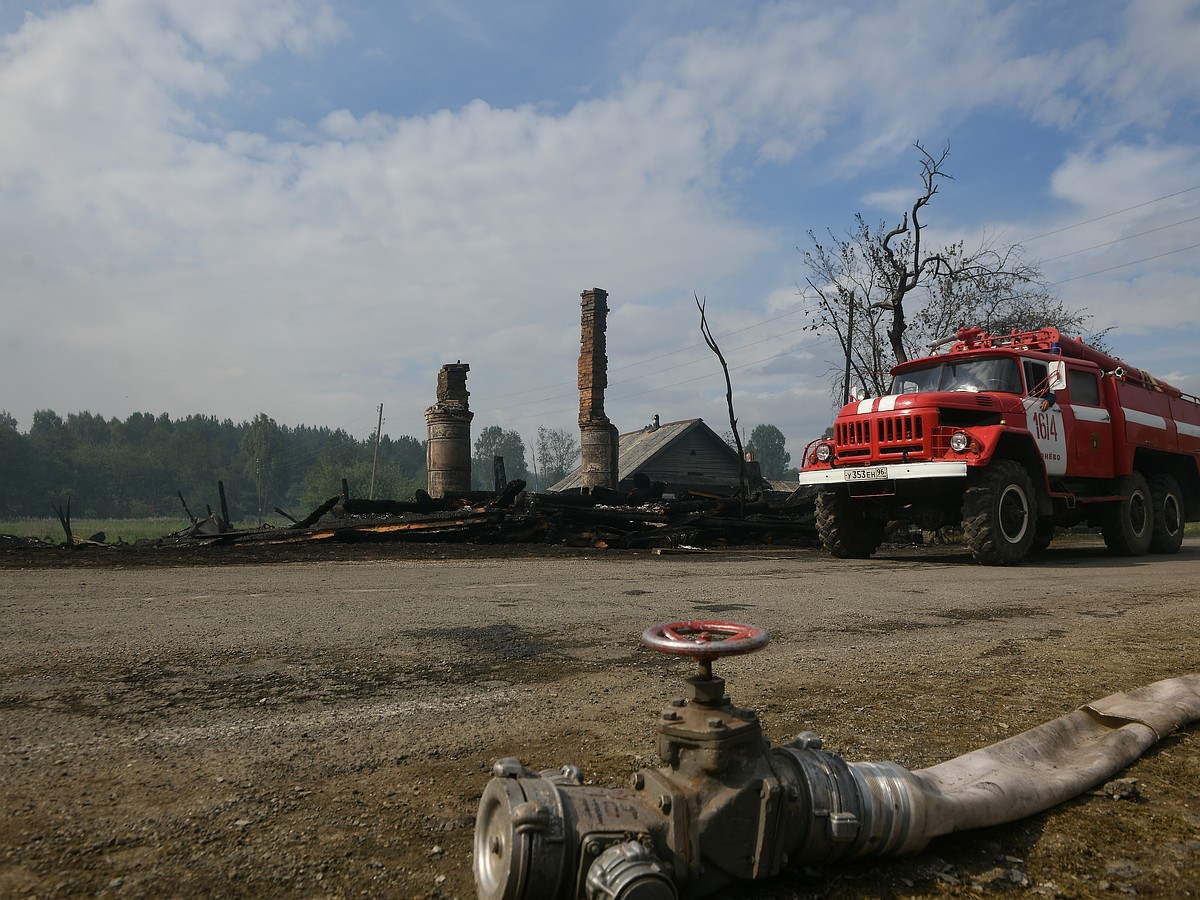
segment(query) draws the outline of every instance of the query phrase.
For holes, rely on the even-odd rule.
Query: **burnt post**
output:
[[[606,329],[607,321],[607,292],[597,287],[581,293],[581,348],[578,366],[578,384],[580,392],[579,424],[581,435],[581,483],[584,488],[601,487],[616,489],[618,484],[619,442],[618,432],[604,413],[604,391],[607,385]]]
[[[437,403],[424,411],[428,429],[427,452],[427,487],[430,497],[440,498],[451,492],[469,491],[471,487],[471,446],[470,425],[474,414],[468,408],[469,393],[466,388],[466,379],[469,365],[459,362],[442,366],[438,376]]]

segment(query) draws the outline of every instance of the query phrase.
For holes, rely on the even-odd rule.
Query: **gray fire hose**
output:
[[[498,761],[480,800],[474,843],[474,871],[480,900],[675,900],[707,896],[732,881],[771,877],[789,866],[814,866],[862,856],[915,853],[939,835],[1009,822],[1046,810],[1108,779],[1173,730],[1200,719],[1200,674],[1186,675],[1108,697],[998,743],[926,769],[911,771],[890,762],[849,763],[822,748],[820,739],[808,731],[774,749],[763,736],[755,710],[734,707],[710,665],[716,657],[758,650],[768,639],[764,629],[724,622],[676,622],[648,628],[642,640],[654,649],[698,659],[700,672],[687,680],[687,696],[673,701],[658,720],[658,753],[666,767],[636,772],[628,789],[587,786],[574,766],[534,773],[513,758]]]

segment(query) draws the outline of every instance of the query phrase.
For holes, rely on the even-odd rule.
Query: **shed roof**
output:
[[[618,483],[631,478],[641,469],[683,437],[698,431],[704,437],[708,437],[718,453],[725,450],[736,467],[738,461],[737,452],[698,417],[657,425],[650,425],[638,430],[620,434],[618,446]],[[582,468],[581,465],[547,490],[557,492],[577,489],[582,486]]]

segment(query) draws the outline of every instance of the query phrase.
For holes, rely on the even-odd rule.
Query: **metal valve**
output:
[[[808,731],[773,749],[764,736],[755,710],[735,707],[711,667],[716,658],[759,650],[769,639],[764,629],[724,621],[669,622],[646,629],[641,640],[654,650],[697,659],[700,671],[687,679],[687,693],[664,709],[656,727],[661,768],[638,770],[627,788],[586,785],[576,766],[534,772],[515,759],[500,760],[481,798],[476,824],[473,862],[479,900],[699,900],[733,881],[765,879],[792,867],[827,865],[858,857],[915,853],[940,834],[1009,821],[1048,808],[1121,768],[1180,723],[1200,720],[1200,674],[1162,681],[1138,691],[1106,698],[1053,722],[934,767],[913,772],[891,762],[848,762],[822,747],[820,736]],[[1063,746],[1071,742],[1083,760],[1073,766]]]
[[[485,900],[509,900],[556,897],[595,900],[669,900],[695,893],[702,870],[708,886],[732,880],[718,868],[745,869],[745,849],[720,837],[721,829],[710,828],[707,837],[693,833],[692,813],[717,798],[744,797],[757,810],[762,804],[762,778],[751,771],[767,750],[755,710],[734,707],[724,692],[725,681],[712,673],[712,662],[721,657],[752,652],[768,644],[768,631],[755,626],[719,621],[675,621],[652,626],[643,633],[642,642],[653,650],[697,660],[699,670],[687,679],[686,696],[673,701],[661,716],[657,727],[659,756],[670,768],[637,772],[629,788],[612,789],[583,785],[578,768],[533,772],[514,759],[501,760],[494,765],[494,777],[483,793],[477,818],[474,865],[479,896]],[[771,790],[771,812],[775,812],[777,791]]]

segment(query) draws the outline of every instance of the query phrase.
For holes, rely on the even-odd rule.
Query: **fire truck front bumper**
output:
[[[799,472],[799,485],[825,486],[842,484],[866,486],[876,482],[880,483],[919,480],[965,478],[969,469],[965,462],[947,461],[928,462],[838,467],[825,469],[807,470]]]

